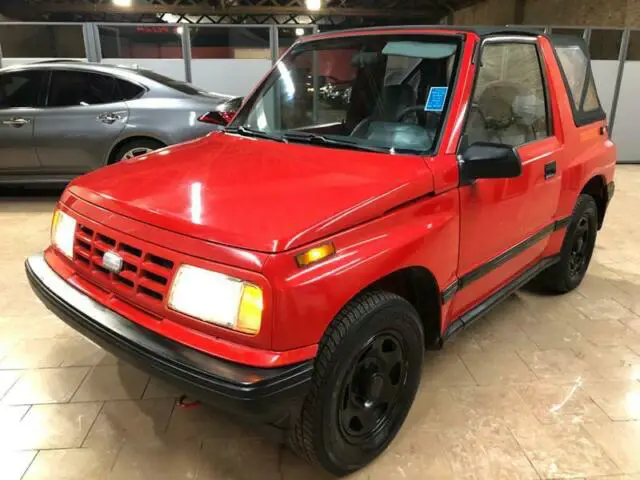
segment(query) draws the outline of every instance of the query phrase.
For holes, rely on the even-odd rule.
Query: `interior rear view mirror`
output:
[[[519,176],[522,171],[522,165],[518,154],[513,147],[501,144],[486,142],[476,142],[467,148],[467,149],[462,155],[462,169],[465,179],[469,180],[478,179],[505,178],[511,178]]]

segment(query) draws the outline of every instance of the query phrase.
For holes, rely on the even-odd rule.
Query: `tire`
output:
[[[149,138],[136,138],[124,143],[113,152],[111,164],[123,160],[128,153],[139,151],[139,153],[128,158],[132,158],[136,156],[145,154],[163,147],[165,146],[162,142]]]
[[[342,476],[359,469],[375,459],[391,442],[404,422],[415,397],[420,381],[424,351],[424,334],[418,313],[407,301],[397,295],[382,291],[371,291],[357,297],[346,305],[334,319],[321,340],[310,391],[304,401],[300,416],[289,433],[288,444],[299,456],[335,475]]]
[[[581,194],[575,206],[561,249],[559,262],[543,272],[539,278],[539,285],[546,289],[556,293],[566,293],[576,288],[582,281],[588,268],[596,242],[598,219],[597,205],[591,195]]]

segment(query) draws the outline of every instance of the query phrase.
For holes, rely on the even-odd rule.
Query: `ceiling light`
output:
[[[305,4],[307,9],[313,11],[317,11],[321,9],[322,5],[322,0],[305,0]]]
[[[183,33],[183,28],[184,27],[180,26],[176,28],[175,33],[178,35],[182,35]]]
[[[296,28],[295,31],[296,36],[303,36],[305,34],[305,30],[302,28]]]
[[[132,0],[112,0],[114,5],[120,7],[131,7],[132,5]]]

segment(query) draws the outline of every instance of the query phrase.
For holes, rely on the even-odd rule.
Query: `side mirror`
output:
[[[468,180],[479,179],[502,178],[509,178],[518,177],[522,172],[522,165],[519,156],[513,147],[501,144],[486,142],[476,142],[467,148],[467,149],[462,155],[462,170],[464,178]]]

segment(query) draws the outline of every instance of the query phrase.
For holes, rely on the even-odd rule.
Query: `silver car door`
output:
[[[43,72],[39,70],[28,70],[16,70],[0,73],[0,173],[11,171],[29,171],[36,170],[40,166],[33,143],[34,126],[35,122],[34,108],[37,104],[39,92],[42,85]]]
[[[46,105],[39,113],[34,133],[34,138],[38,156],[44,170],[77,174],[91,170],[103,165],[110,149],[128,122],[129,111],[126,103],[122,99],[114,77],[107,75],[76,69],[53,69],[51,75]]]

